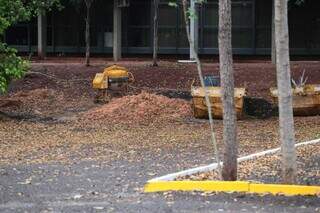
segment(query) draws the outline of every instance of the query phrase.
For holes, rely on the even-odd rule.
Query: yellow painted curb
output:
[[[228,192],[242,192],[260,194],[264,194],[283,195],[287,196],[304,195],[320,195],[320,186],[314,186],[292,185],[270,184],[257,184],[251,183],[244,181],[156,181],[152,182],[148,182],[144,188],[144,192],[152,192],[175,191],[205,191]]]
[[[250,184],[249,187],[249,192],[252,193],[264,194],[268,193],[269,194],[277,195],[279,194],[288,196],[303,195],[320,195],[320,186],[313,186],[295,185],[291,185],[271,184]]]
[[[222,191],[243,192],[247,192],[249,188],[249,182],[233,181],[227,182],[229,181],[157,181],[153,182],[150,182],[145,185],[144,191],[147,192],[173,191],[219,191],[224,192]]]

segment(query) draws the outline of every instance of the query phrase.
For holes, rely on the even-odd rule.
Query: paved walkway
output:
[[[0,212],[311,212],[320,211],[320,198],[310,197],[296,197],[292,198],[267,196],[263,197],[248,195],[231,194],[207,195],[203,193],[165,193],[143,194],[142,188],[147,179],[178,170],[173,162],[174,157],[168,154],[168,158],[164,158],[157,163],[150,152],[141,162],[116,161],[109,163],[86,162],[70,165],[36,165],[0,167]]]

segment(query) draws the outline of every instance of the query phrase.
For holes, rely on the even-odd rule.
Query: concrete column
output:
[[[190,21],[190,35],[191,40],[194,45],[195,49],[196,52],[194,53],[191,47],[190,48],[190,60],[191,60],[195,59],[195,53],[199,53],[198,52],[198,42],[199,22],[199,15],[196,3],[196,0],[191,0],[191,11],[194,11],[195,15],[195,17],[192,17]]]
[[[271,46],[271,58],[272,64],[276,64],[276,50],[275,33],[275,0],[272,0],[272,21],[271,32],[272,36],[271,37],[272,41]]]
[[[121,54],[122,56],[121,49],[122,49],[121,42],[121,34],[122,30],[121,17],[121,9],[117,4],[118,0],[114,0],[113,20],[113,54],[114,60],[115,62],[121,59]]]
[[[43,13],[38,15],[38,56],[40,59],[44,59],[46,55],[47,33],[47,28],[46,15],[44,11]]]

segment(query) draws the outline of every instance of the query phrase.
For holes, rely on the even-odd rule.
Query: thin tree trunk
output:
[[[231,31],[232,27],[231,14],[231,0],[219,0],[219,47],[220,69],[221,82],[222,90],[223,112],[223,124],[224,128],[223,132],[224,150],[224,154],[222,176],[224,180],[233,181],[237,179],[237,159],[238,149],[236,127],[236,118],[234,98],[234,82],[233,67],[232,48]]]
[[[277,70],[277,76],[278,92],[279,96],[278,100],[279,104],[279,114],[280,132],[282,159],[282,170],[283,182],[288,183],[295,183],[296,179],[296,171],[297,167],[296,162],[296,153],[294,143],[295,145],[294,128],[293,112],[292,103],[292,95],[291,80],[290,69],[289,46],[288,18],[287,16],[288,12],[288,7],[287,0],[275,0],[275,21],[276,43],[276,54],[277,62],[276,66]]]
[[[275,0],[272,0],[272,15],[271,30],[272,28],[271,33],[272,33],[271,38],[272,39],[271,44],[271,58],[272,64],[276,64],[276,49],[275,45],[276,47],[275,40]]]
[[[154,35],[153,48],[153,66],[158,66],[157,59],[158,61],[158,10],[159,0],[154,0],[154,27],[153,31]]]
[[[86,47],[85,62],[86,66],[90,66],[90,12],[91,4],[91,0],[86,0],[86,29],[85,33]]]
[[[211,103],[209,99],[209,92],[207,88],[206,86],[205,88],[204,80],[202,72],[202,66],[197,52],[193,41],[190,36],[190,24],[188,14],[188,0],[182,0],[182,4],[183,8],[185,22],[186,28],[186,32],[189,44],[194,54],[196,63],[197,65],[198,77],[199,75],[201,85],[204,89],[205,93],[205,101],[207,106],[208,112],[209,121],[211,133],[211,141],[213,145],[215,156],[218,166],[218,173],[220,180],[221,178],[221,165],[218,148],[217,147],[217,143],[215,134],[214,130],[213,119],[211,109]],[[192,17],[190,18],[194,18],[196,17]]]

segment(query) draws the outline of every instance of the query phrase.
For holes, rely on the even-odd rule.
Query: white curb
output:
[[[217,169],[218,165],[217,163],[213,163],[208,165],[185,170],[175,173],[170,174],[156,178],[150,180],[147,182],[166,181],[172,181],[177,178],[177,177],[190,175],[202,172],[206,172],[211,171]],[[241,162],[254,159],[263,156],[273,154],[277,152],[282,148],[279,147],[277,148],[268,150],[257,153],[242,157],[238,158],[238,162]],[[299,143],[295,144],[295,147],[297,147],[305,145],[315,144],[320,142],[320,138],[313,140]]]
[[[196,61],[194,60],[178,60],[178,63],[196,63]]]

